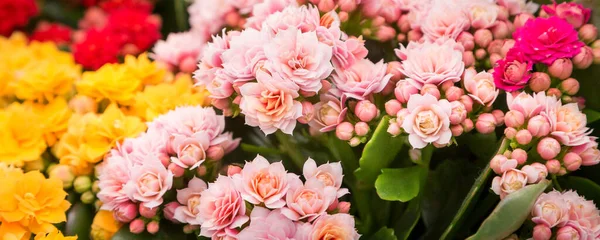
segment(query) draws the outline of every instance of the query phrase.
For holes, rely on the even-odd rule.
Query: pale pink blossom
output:
[[[573,147],[571,150],[573,152],[579,154],[582,159],[582,165],[585,166],[592,166],[597,164],[600,163],[600,152],[598,149],[598,144],[596,141],[597,137],[588,137],[589,141],[585,144]]]
[[[528,119],[539,114],[543,110],[545,109],[546,98],[547,98],[544,92],[537,93],[532,96],[524,92],[522,92],[517,95],[513,97],[513,94],[506,94],[508,109],[521,112],[526,119]]]
[[[199,216],[200,211],[199,207],[200,201],[200,197],[202,192],[207,189],[207,184],[201,179],[195,177],[189,181],[187,188],[182,189],[177,191],[177,200],[181,205],[176,208],[174,212],[173,218],[182,223],[185,223],[193,225],[200,225]]]
[[[333,55],[332,62],[336,69],[346,69],[352,66],[355,62],[359,61],[367,56],[368,51],[364,45],[364,41],[361,36],[357,38],[352,36],[344,41],[338,40],[333,40]]]
[[[233,84],[235,79],[231,76],[222,68],[213,68],[211,72],[211,79],[206,85],[202,84],[211,95],[209,96],[215,100],[219,100],[228,99],[234,92]]]
[[[545,165],[541,163],[536,162],[529,165],[527,165],[523,166],[521,170],[527,174],[528,182],[529,183],[536,183],[546,178],[548,174],[548,170],[546,166]]]
[[[232,6],[238,9],[241,14],[247,14],[251,12],[253,8],[253,6],[262,2],[262,0],[227,0],[228,3]]]
[[[452,133],[450,129],[450,122],[449,118],[452,110],[451,104],[446,100],[439,100],[429,94],[425,95],[413,95],[408,102],[407,108],[409,113],[402,123],[402,127],[409,135],[409,141],[413,148],[422,149],[429,143],[433,143],[441,145],[445,145],[449,143],[452,136]]]
[[[532,2],[525,0],[497,0],[498,5],[502,6],[508,9],[511,16],[512,15],[516,15],[520,13],[535,13],[539,7],[539,5],[533,2]]]
[[[190,16],[189,22],[193,31],[196,31],[208,37],[212,34],[217,32],[222,29],[222,28],[225,23],[225,15],[230,12],[234,11],[234,9],[229,2],[229,0],[213,0],[209,1],[199,0],[195,0],[188,8],[188,12]]]
[[[255,206],[250,215],[250,225],[242,230],[237,236],[238,239],[276,240],[283,240],[294,239],[296,232],[296,227],[295,223],[286,217],[278,210],[271,211],[265,208]]]
[[[314,105],[314,116],[312,120],[308,123],[312,128],[317,130],[321,132],[326,132],[333,131],[344,119],[346,115],[347,109],[345,102],[346,100],[346,95],[342,94],[336,89],[332,89],[324,94],[320,94],[320,101]]]
[[[297,6],[297,1],[293,0],[264,0],[263,2],[254,4],[252,7],[252,16],[246,19],[245,28],[253,28],[259,30],[262,28],[262,24],[268,16],[274,13],[278,12],[282,10],[287,6]]]
[[[600,211],[596,207],[593,201],[587,200],[580,196],[574,191],[567,191],[563,193],[563,197],[568,204],[569,204],[569,208],[568,212],[570,221],[576,221],[582,226],[586,228],[592,229],[596,231],[600,230]]]
[[[447,81],[458,82],[462,76],[465,66],[462,60],[462,45],[458,44],[452,39],[441,39],[435,42],[411,42],[405,47],[400,44],[400,49],[396,49],[396,54],[402,61],[402,66],[400,70],[408,79],[409,82],[419,89],[425,84],[430,84],[439,85]]]
[[[121,204],[126,203],[131,201],[124,187],[125,184],[130,181],[131,177],[130,170],[131,172],[131,164],[128,158],[116,153],[117,151],[113,149],[107,158],[103,162],[99,172],[99,185],[100,191],[98,194],[98,198],[103,202],[102,209],[109,210],[113,210]]]
[[[202,54],[198,68],[194,73],[194,78],[198,84],[207,86],[206,85],[210,84],[214,77],[217,70],[222,69],[222,61],[221,57],[223,52],[229,49],[229,42],[232,36],[236,36],[241,33],[236,31],[230,31],[226,33],[223,29],[222,36],[213,36],[212,41],[207,44],[202,51]]]
[[[306,219],[310,222],[325,214],[329,206],[337,200],[337,190],[335,187],[327,186],[317,178],[311,178],[306,181],[304,185],[300,184],[295,184],[293,188],[288,191],[286,197],[286,206],[281,209],[281,213],[290,219],[294,221],[302,220]]]
[[[448,37],[446,38],[456,39],[459,35],[462,32],[469,27],[469,17],[463,9],[463,3],[455,3],[452,1],[435,1],[435,2],[421,25],[421,30],[423,33],[424,38],[434,41],[438,39]]]
[[[168,35],[166,40],[159,40],[155,45],[153,49],[153,58],[156,60],[165,62],[177,66],[186,58],[189,57],[198,61],[202,50],[206,43],[206,36],[193,31],[188,32],[172,33]]]
[[[560,192],[556,191],[553,191],[548,193],[544,193],[538,197],[534,206],[531,213],[533,217],[532,221],[537,224],[543,224],[551,228],[556,226],[560,227],[564,226],[569,219],[568,213],[569,205]]]
[[[359,100],[363,100],[372,93],[379,93],[384,89],[392,76],[392,74],[386,74],[387,66],[383,61],[376,63],[374,63],[367,59],[363,59],[356,62],[350,68],[343,70],[336,69],[331,78],[334,85],[348,97]]]
[[[527,183],[527,175],[525,172],[515,169],[510,169],[502,174],[502,177],[496,176],[493,180],[491,189],[502,199],[509,194],[514,192],[524,187]]]
[[[498,16],[498,9],[497,5],[492,2],[482,1],[475,1],[471,6],[468,11],[469,16],[471,24],[471,26],[477,29],[489,28],[494,25]]]
[[[424,20],[428,15],[434,4],[432,0],[418,0],[420,1],[412,0],[400,0],[403,1],[411,1],[410,4],[405,8],[409,8],[402,11],[408,10],[408,21],[410,24],[410,28],[417,30],[421,29],[422,23],[423,25]]]
[[[326,215],[321,217],[314,222],[308,239],[335,239],[354,240],[358,240],[360,237],[355,228],[355,224],[354,217],[348,214],[342,213],[331,215]]]
[[[233,78],[234,82],[244,82],[252,80],[255,78],[256,71],[262,67],[266,59],[263,47],[267,41],[263,35],[258,30],[252,29],[246,29],[238,36],[232,36],[229,42],[229,49],[223,52],[221,58],[223,62],[223,68],[226,73]]]
[[[475,74],[475,70],[471,69],[465,70],[464,83],[465,88],[469,94],[469,96],[482,105],[486,106],[490,106],[493,104],[499,93],[499,91],[494,84],[494,80],[493,75],[487,72],[483,71]]]
[[[215,182],[209,184],[208,190],[203,191],[199,199],[200,202],[198,206],[199,210],[198,216],[201,224],[201,230],[200,235],[207,237],[217,237],[234,236],[238,234],[236,228],[240,227],[250,219],[245,215],[246,209],[245,203],[240,194],[235,188],[233,181],[230,177],[220,175]]]
[[[328,77],[334,69],[331,62],[332,54],[332,47],[319,41],[315,32],[303,32],[295,27],[291,27],[286,30],[279,31],[275,36],[264,48],[267,60],[265,67],[272,73],[278,73],[282,78],[292,80],[302,91],[318,93],[322,86],[321,81]]]
[[[292,134],[296,124],[296,119],[302,116],[302,104],[294,99],[299,96],[298,92],[299,88],[293,82],[284,80],[277,74],[271,75],[263,71],[257,71],[257,83],[247,83],[240,87],[240,90],[242,98],[240,104],[241,113],[244,114],[246,124],[254,127],[258,126],[266,134],[270,134],[274,132],[278,129],[287,134]]]
[[[130,198],[135,200],[141,202],[143,206],[150,208],[158,207],[163,201],[163,195],[172,187],[173,181],[173,174],[163,165],[159,159],[154,156],[148,156],[145,160],[142,165],[133,166],[131,170],[131,180],[127,182],[124,188]]]
[[[563,144],[569,146],[578,146],[586,143],[590,140],[587,136],[592,131],[586,127],[587,121],[586,115],[580,111],[578,105],[575,103],[571,103],[564,105],[556,105],[552,108],[545,109],[546,116],[549,118],[551,129],[551,134],[555,137]]]
[[[303,175],[305,179],[315,178],[322,182],[326,186],[335,187],[337,191],[337,198],[341,197],[344,195],[349,193],[348,189],[344,188],[341,188],[343,177],[343,170],[340,162],[329,163],[323,164],[317,167],[316,163],[313,159],[309,158],[304,164],[303,169]]]
[[[289,6],[279,12],[276,12],[268,16],[263,23],[261,30],[274,37],[278,32],[292,28],[297,29],[304,33],[307,32],[315,31],[320,24],[320,17],[319,10],[315,7],[311,5],[309,6],[304,5],[300,6]]]
[[[192,137],[188,137],[183,135],[174,135],[171,137],[170,146],[171,150],[176,153],[176,157],[171,157],[171,161],[181,167],[184,168],[194,169],[201,165],[206,159],[207,151],[210,145],[209,138],[206,133],[202,132],[195,132]]]
[[[255,159],[250,162],[246,162],[241,172],[232,176],[236,189],[240,192],[243,199],[255,205],[263,204],[268,208],[273,209],[282,208],[285,204],[285,200],[283,199],[288,191],[294,184],[298,184],[299,180],[298,176],[292,173],[288,173],[281,162],[269,163],[264,157],[257,155]]]

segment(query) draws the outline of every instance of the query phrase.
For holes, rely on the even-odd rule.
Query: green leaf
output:
[[[375,187],[380,198],[385,200],[407,202],[414,198],[419,194],[419,190],[421,185],[420,180],[421,175],[424,170],[422,166],[413,166],[415,167],[392,169],[382,169],[382,174],[377,179],[375,183]]]
[[[583,113],[585,113],[587,118],[587,123],[589,124],[594,122],[598,120],[600,120],[600,112],[587,108],[585,109],[583,109]]]
[[[381,229],[377,231],[374,235],[369,238],[369,239],[374,240],[397,240],[396,236],[394,234],[394,230],[386,227],[382,227]]]
[[[421,203],[420,198],[416,198],[408,203],[408,206],[406,210],[402,215],[400,219],[395,223],[395,227],[396,235],[399,240],[407,240],[410,234],[416,225],[421,216]]]
[[[544,180],[540,183],[526,186],[519,190],[508,195],[498,204],[494,210],[482,224],[476,233],[466,240],[501,239],[506,237],[519,229],[530,213],[533,206],[538,197],[539,197],[550,184],[548,180]]]
[[[559,178],[559,181],[564,190],[570,189],[577,191],[577,193],[584,196],[588,200],[593,200],[596,204],[596,205],[600,204],[600,186],[595,183],[589,179],[581,177],[572,176],[565,177]]]
[[[401,149],[405,139],[404,137],[392,137],[387,131],[389,124],[390,116],[384,116],[377,127],[371,139],[366,144],[363,151],[362,156],[359,161],[359,169],[355,170],[355,175],[360,181],[358,185],[361,188],[373,188],[375,182],[382,169],[389,166]]]
[[[92,206],[79,202],[74,204],[68,212],[67,217],[67,221],[65,229],[65,236],[72,236],[77,235],[79,240],[83,240],[90,239],[90,233],[94,215],[94,210]]]
[[[263,155],[281,155],[282,153],[279,149],[265,147],[253,145],[251,144],[241,143],[241,147],[243,151],[255,153]]]

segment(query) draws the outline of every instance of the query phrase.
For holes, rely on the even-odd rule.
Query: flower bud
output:
[[[464,51],[463,54],[462,60],[465,65],[465,67],[469,67],[474,66],[475,61],[475,57],[473,52],[471,51]]]
[[[546,178],[548,174],[548,171],[545,165],[537,162],[535,163],[530,164],[532,165],[527,165],[522,168],[522,171],[526,173],[528,177],[528,183],[536,183],[540,181],[541,180]]]
[[[531,118],[528,123],[527,129],[533,136],[538,137],[542,137],[548,135],[550,132],[550,124],[545,116],[538,115]]]
[[[379,26],[379,27],[376,34],[377,39],[382,42],[386,42],[391,40],[396,36],[396,32],[394,28],[391,27],[386,25],[381,25],[383,26]]]
[[[67,189],[72,187],[75,176],[70,166],[61,164],[58,164],[49,171],[49,177],[52,178],[56,178],[61,180],[63,184],[63,188]]]
[[[96,200],[95,195],[95,194],[90,191],[87,191],[83,193],[82,194],[80,197],[81,202],[85,204],[91,204]]]
[[[437,86],[433,84],[425,84],[420,91],[421,95],[429,94],[437,98],[438,99],[440,99],[441,94]]]
[[[532,90],[532,91],[537,92],[545,91],[550,87],[551,83],[551,81],[549,75],[543,72],[534,72],[529,82],[529,85]]]
[[[585,69],[589,67],[590,67],[594,60],[593,51],[589,46],[584,46],[577,55],[574,56],[572,60],[575,67],[575,68],[580,69]]]
[[[179,69],[181,72],[188,73],[193,73],[197,68],[197,62],[195,58],[191,56],[188,56],[179,61]]]
[[[451,114],[449,117],[450,123],[454,125],[459,124],[465,120],[467,116],[467,112],[464,106],[461,102],[457,101],[450,102],[451,106]]]
[[[494,39],[503,39],[507,37],[509,35],[510,31],[509,26],[507,23],[508,22],[500,21],[496,21],[496,25],[491,28]]]
[[[499,54],[498,53],[494,53],[490,55],[490,64],[493,66],[500,60],[504,58]]]
[[[559,98],[562,96],[562,92],[557,88],[552,88],[548,89],[548,90],[546,94],[548,96],[553,96]]]
[[[143,220],[141,219],[136,219],[132,221],[131,222],[129,225],[129,229],[131,233],[138,234],[142,233],[145,229],[145,224]]]
[[[480,49],[475,50],[475,58],[478,60],[483,60],[487,55],[487,53],[485,49],[484,48],[480,48]]]
[[[486,134],[492,133],[495,129],[496,124],[496,120],[492,114],[490,113],[484,113],[480,115],[479,116],[476,123],[476,127],[477,131],[481,133]]]
[[[338,3],[339,6],[342,11],[349,12],[353,12],[357,7],[357,1],[353,0],[339,0]]]
[[[500,54],[503,46],[504,44],[504,40],[496,39],[489,43],[489,44],[487,47],[487,51],[490,55],[493,54]],[[497,55],[501,58],[503,58],[499,55]]]
[[[504,132],[504,136],[505,135],[507,139],[511,139],[511,140],[515,138],[517,131],[516,129],[511,127],[507,127]]]
[[[600,48],[593,48],[592,50],[592,54],[594,58],[593,61],[594,64],[600,64]]]
[[[149,233],[154,234],[156,234],[159,230],[159,223],[156,221],[152,221],[147,224],[146,229]]]
[[[566,94],[570,95],[574,95],[578,92],[580,87],[579,83],[576,79],[572,78],[568,78],[561,82],[560,87],[564,92]]]
[[[392,99],[385,103],[385,109],[387,114],[391,116],[395,116],[399,110],[400,111],[402,109],[402,105],[398,100]]]
[[[535,18],[532,14],[528,13],[522,13],[518,15],[516,15],[514,20],[513,25],[515,28],[516,29],[523,27],[528,20],[531,19]]]
[[[543,224],[539,224],[535,226],[533,230],[533,239],[536,240],[550,240],[552,236],[552,232],[550,228],[547,226]]]
[[[551,159],[553,160],[548,160],[545,164],[546,168],[547,168],[549,173],[553,174],[557,174],[560,170],[561,169],[561,165],[559,161],[555,159]]]
[[[137,205],[133,203],[129,202],[125,202],[118,205],[116,207],[113,211],[113,215],[116,220],[124,223],[132,221],[137,215],[138,214]]]
[[[174,163],[170,163],[168,167],[168,171],[169,170],[173,173],[174,177],[180,177],[184,175],[185,169],[184,169],[180,166]]]
[[[374,104],[367,100],[362,100],[356,104],[355,111],[356,116],[362,121],[367,122],[371,121],[372,120],[376,117],[378,113],[378,109],[377,108]]]
[[[492,114],[495,118],[496,122],[496,126],[499,126],[503,124],[504,122],[504,113],[500,110],[497,109],[492,111]]]
[[[473,50],[475,45],[474,41],[474,37],[471,33],[464,31],[460,33],[456,40],[459,43],[463,46],[465,51],[471,51]]]
[[[558,155],[561,150],[561,147],[559,142],[555,139],[550,137],[545,137],[547,138],[544,138],[539,142],[537,146],[537,150],[540,155],[543,159],[549,160],[552,159]]]
[[[556,240],[567,240],[580,239],[580,235],[578,231],[574,228],[570,226],[566,226],[559,228],[556,235]]]
[[[411,96],[419,92],[419,91],[416,87],[412,85],[407,81],[402,80],[398,82],[397,81],[396,87],[394,91],[395,96],[398,101],[402,103],[407,103]]]
[[[465,131],[464,130],[463,126],[459,125],[453,125],[450,127],[451,133],[452,131],[452,136],[459,137],[457,136],[463,135],[461,134]]]
[[[446,99],[451,102],[454,101],[456,101],[460,99],[460,97],[464,95],[464,90],[461,88],[454,86],[452,86],[445,90]]]
[[[229,165],[227,169],[227,176],[232,176],[241,172],[242,170],[243,169],[239,166],[235,165]]]
[[[560,58],[562,59],[556,59],[548,68],[548,72],[549,72],[551,76],[561,79],[565,79],[572,75],[573,65],[571,60],[564,58]]]
[[[179,221],[174,218],[175,210],[180,206],[181,206],[176,200],[165,205],[163,211],[163,216],[168,220],[175,223],[180,223]]]
[[[303,101],[305,102],[302,102],[302,115],[299,119],[298,117],[298,122],[303,123],[301,124],[306,124],[312,120],[314,116],[314,108],[313,104],[307,101]]]
[[[573,171],[578,170],[581,166],[582,162],[582,158],[577,154],[573,152],[569,152],[564,156],[563,161],[564,165],[568,171]]]
[[[341,140],[347,141],[351,139],[353,135],[354,128],[352,124],[348,122],[341,122],[336,128],[336,136]]]
[[[473,99],[469,96],[468,95],[464,95],[460,97],[459,101],[464,105],[467,112],[471,112],[472,110],[473,103]]]
[[[517,161],[519,165],[524,164],[527,160],[527,152],[522,149],[518,148],[516,149],[514,149],[511,154],[511,158],[516,160]]]
[[[357,136],[364,136],[368,133],[370,129],[367,123],[363,122],[359,122],[355,124],[354,128]]]
[[[408,31],[408,41],[419,41],[419,39],[421,39],[423,35],[420,30],[413,30],[415,29]]]
[[[517,167],[518,162],[514,159],[509,159],[505,156],[500,154],[495,156],[494,156],[490,162],[490,168],[497,174],[501,174],[511,169],[513,169]]]
[[[518,128],[524,124],[524,115],[519,111],[511,110],[507,112],[504,118],[505,124],[508,127],[514,128]]]
[[[467,118],[467,119],[464,120],[461,125],[463,126],[464,130],[464,132],[469,132],[474,129],[474,124],[472,120]]]
[[[99,182],[99,180],[97,180],[93,182],[91,190],[92,190],[92,192],[96,194],[97,193],[100,191]]]
[[[349,144],[351,147],[355,147],[359,145],[361,142],[359,138],[358,137],[354,137],[349,140]]]
[[[318,9],[322,12],[328,12],[332,11],[335,7],[335,4],[333,0],[320,0],[317,6],[318,6]]]
[[[217,145],[215,146],[209,147],[206,154],[207,158],[214,161],[217,161],[222,159],[225,153],[223,147]]]
[[[76,178],[75,179],[73,184],[76,192],[81,193],[88,191],[91,187],[92,183],[90,177],[88,176],[80,176]]]
[[[490,43],[491,43],[493,39],[493,35],[491,31],[487,29],[480,29],[476,31],[474,35],[474,41],[479,47],[484,48],[488,47]]]
[[[349,213],[350,207],[351,206],[350,202],[342,201],[338,203],[337,207],[338,213]]]
[[[146,218],[152,218],[156,215],[158,208],[159,207],[150,208],[143,206],[145,205],[140,204],[139,207],[139,211],[140,215]]]
[[[340,11],[338,14],[338,16],[340,20],[341,23],[342,21],[342,23],[347,21],[349,19],[349,15],[348,12],[344,11]]]
[[[515,44],[515,40],[511,39],[507,39],[506,41],[505,39],[503,46],[502,44],[501,53],[500,51],[501,56],[506,57],[507,54],[509,50],[513,48]]]
[[[586,24],[582,26],[581,27],[578,32],[579,36],[580,39],[584,42],[588,44],[593,42],[593,41],[597,39],[598,35],[598,29],[592,24]]]
[[[528,130],[524,129],[518,131],[515,137],[517,142],[522,145],[525,145],[530,143],[532,139],[532,135],[531,134]]]

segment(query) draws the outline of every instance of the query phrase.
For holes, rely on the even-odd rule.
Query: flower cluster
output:
[[[543,193],[537,200],[532,210],[532,220],[536,225],[533,230],[533,240],[548,240],[554,237],[557,239],[581,239],[588,240],[597,239],[600,234],[600,212],[592,201],[588,201],[573,191],[559,192],[555,190],[548,193]],[[552,228],[558,229],[553,234]]]
[[[68,26],[62,24],[56,23],[51,23],[43,21],[38,23],[35,30],[31,33],[30,39],[33,41],[37,41],[42,42],[51,41],[60,46],[69,46],[72,42],[72,29]]]
[[[0,35],[7,36],[11,35],[14,30],[20,28],[25,27],[28,23],[31,18],[38,14],[39,10],[35,0],[2,0],[0,3]]]

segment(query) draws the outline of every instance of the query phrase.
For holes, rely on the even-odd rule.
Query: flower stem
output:
[[[562,189],[557,179],[556,174],[552,174],[552,182],[554,186],[558,191],[562,192]]]
[[[302,170],[303,168],[304,163],[306,159],[302,154],[303,153],[299,152],[297,147],[290,139],[291,136],[284,133],[280,131],[276,131],[275,135],[280,144],[280,150],[288,155],[299,170]]]
[[[177,29],[180,31],[185,31],[187,27],[186,24],[186,15],[183,0],[174,0],[175,17],[177,26]]]

